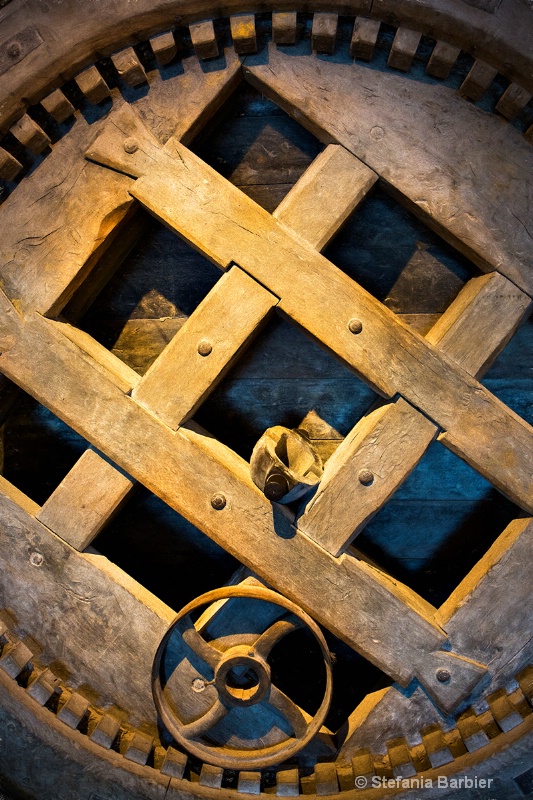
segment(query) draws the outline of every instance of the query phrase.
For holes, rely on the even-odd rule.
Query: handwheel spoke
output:
[[[284,637],[288,634],[300,628],[304,627],[302,621],[295,618],[291,620],[283,619],[278,620],[272,625],[262,634],[258,638],[254,644],[254,649],[257,654],[266,659],[274,646]]]
[[[184,737],[188,739],[196,738],[207,732],[225,717],[228,711],[225,705],[218,699],[203,716],[196,720],[181,727],[181,732]]]
[[[222,654],[215,648],[206,641],[196,629],[190,615],[187,615],[179,622],[178,629],[183,640],[193,653],[199,657],[209,666],[214,670],[219,662]]]
[[[271,709],[285,720],[289,722],[296,738],[300,738],[304,736],[308,728],[308,724],[300,708],[286,695],[274,685],[272,684],[268,698],[266,702]]]

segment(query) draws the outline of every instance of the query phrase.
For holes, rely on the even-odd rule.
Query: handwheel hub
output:
[[[266,695],[270,686],[271,676],[269,664],[249,646],[238,645],[231,648],[220,661],[215,673],[214,683],[222,700],[231,705],[245,707],[254,705],[260,702]]]

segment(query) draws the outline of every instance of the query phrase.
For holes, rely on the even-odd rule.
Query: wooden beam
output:
[[[134,482],[92,450],[86,450],[57,488],[42,507],[36,516],[40,521],[74,548],[81,551],[88,547],[123,504],[134,486]]]
[[[450,709],[473,689],[485,671],[481,666],[440,648],[447,637],[432,621],[434,609],[408,589],[378,570],[345,554],[338,560],[293,529],[284,511],[273,507],[252,483],[246,463],[218,442],[191,430],[172,431],[123,393],[96,368],[82,360],[78,350],[49,321],[37,315],[29,315],[24,323],[5,304],[2,316],[0,370],[39,400],[120,466],[286,596],[294,600],[336,634],[405,685],[416,675],[443,709]],[[449,669],[454,677],[450,684],[439,683],[434,676],[440,665]],[[98,399],[97,403],[87,403],[87,395]]]
[[[235,265],[219,280],[152,365],[132,393],[132,397],[174,430],[193,414],[206,397],[232,366],[256,333],[270,311],[278,304],[278,299]]]
[[[530,266],[533,255],[533,235],[530,228],[529,176],[533,170],[533,151],[528,141],[511,126],[503,126],[498,118],[464,102],[445,87],[433,84],[406,84],[405,79],[392,73],[369,70],[355,62],[348,71],[345,66],[303,55],[287,55],[273,47],[268,53],[268,65],[244,66],[245,78],[274,100],[322,140],[340,143],[383,178],[393,195],[484,271],[498,270],[527,294],[533,295],[533,275]],[[513,176],[502,182],[501,174]],[[453,178],[457,174],[462,175],[459,183]]]
[[[322,250],[368,193],[377,179],[377,175],[342,147],[338,145],[329,145],[313,162],[275,210],[273,216],[305,239],[318,250]]]
[[[413,470],[438,432],[437,427],[401,398],[395,402],[382,406],[364,417],[352,430],[328,461],[316,493],[306,506],[303,514],[298,519],[298,528],[334,555],[340,555],[381,507],[385,504]]]
[[[132,193],[149,210],[224,269],[234,261],[281,299],[279,307],[350,366],[378,391],[389,398],[398,393],[422,411],[446,432],[442,441],[524,509],[533,511],[533,494],[530,477],[533,466],[533,432],[530,426],[427,342],[399,322],[396,316],[338,269],[308,246],[183,146],[176,142],[173,157],[160,149],[157,164],[133,185]],[[105,134],[91,147],[91,157],[109,161],[116,150],[116,165],[123,161],[123,148],[117,149],[115,138],[108,140]],[[367,357],[372,352],[380,352],[380,361]],[[146,147],[155,156],[156,150],[146,138]],[[514,467],[512,475],[507,466],[510,462]],[[138,160],[145,167],[145,155]]]

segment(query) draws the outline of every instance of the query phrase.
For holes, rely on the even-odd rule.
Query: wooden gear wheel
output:
[[[479,380],[531,310],[533,242],[529,227],[533,134],[509,124],[532,98],[533,13],[524,0],[358,0],[342,8],[327,2],[296,11],[233,2],[219,13],[197,3],[109,2],[103,12],[90,0],[13,0],[0,11],[0,172],[5,198],[0,209],[0,362],[6,405],[19,386],[91,444],[46,503],[39,506],[2,476],[0,485],[2,575],[0,765],[6,789],[45,799],[174,798],[244,794],[377,796],[410,788],[400,782],[417,776],[427,781],[424,796],[448,796],[436,787],[436,776],[499,777],[499,797],[521,797],[533,788],[533,658],[531,608],[533,431],[530,425],[487,390]],[[262,756],[262,735],[238,727],[226,736],[248,741],[248,756],[239,761],[218,742],[198,747],[205,710],[176,726],[150,681],[153,661],[157,678],[170,633],[195,639],[209,625],[206,648],[263,670],[270,691],[269,666],[240,650],[261,641],[256,612],[238,617],[237,640],[228,603],[250,592],[306,621],[329,660],[320,625],[389,676],[393,683],[363,700],[337,732],[324,728],[325,705],[303,735],[268,740]],[[315,474],[301,505],[274,503],[254,481],[246,461],[191,420],[192,415],[274,312],[302,329],[373,389],[381,399],[349,433]],[[439,609],[351,547],[354,539],[404,482],[436,438],[518,506],[516,517]],[[127,251],[137,208],[145,209],[220,268],[222,276],[142,377],[76,325],[76,318],[109,279]],[[430,329],[421,334],[320,254],[378,180],[485,274],[471,279]],[[171,628],[176,613],[90,545],[138,482],[244,564],[239,585],[204,596],[209,619]],[[317,136],[326,147],[271,215],[192,151],[191,142],[243,80],[256,87]],[[387,69],[369,69],[381,23],[395,28]],[[407,77],[423,35],[433,42],[424,84]],[[493,114],[474,106],[499,72],[508,81]],[[475,58],[457,93],[444,82],[462,50]],[[219,56],[222,29],[231,32],[232,44]],[[222,638],[214,631],[223,617],[228,628]],[[226,673],[216,691],[229,693]],[[349,24],[349,42],[336,37]],[[52,141],[48,123],[60,125]]]

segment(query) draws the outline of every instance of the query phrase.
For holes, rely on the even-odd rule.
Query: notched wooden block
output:
[[[355,777],[373,777],[376,773],[373,757],[371,751],[368,749],[362,749],[357,751],[352,758],[352,769]]]
[[[219,53],[219,49],[213,22],[212,20],[206,20],[189,25],[191,40],[197,57],[202,60],[218,57]]]
[[[241,15],[234,15],[230,16],[230,25],[234,46],[236,53],[240,55],[253,54],[257,52],[257,41],[255,21],[255,14],[243,14]]]
[[[276,776],[276,795],[282,797],[299,796],[299,773],[298,769],[290,769],[286,770],[280,770]]]
[[[437,768],[453,761],[454,757],[445,740],[442,730],[437,726],[432,726],[422,731],[422,740],[424,745],[432,768]]]
[[[43,152],[51,143],[49,138],[45,132],[34,121],[29,115],[25,114],[11,129],[10,131],[20,143],[26,147],[33,153],[37,155]]]
[[[16,678],[26,667],[33,657],[32,651],[22,642],[14,643],[11,647],[3,649],[0,661],[0,668],[12,678]]]
[[[533,665],[529,665],[518,674],[517,678],[520,688],[529,702],[533,705]]]
[[[47,703],[54,693],[59,692],[61,687],[61,681],[51,670],[46,669],[31,681],[27,688],[28,694],[42,706]]]
[[[88,711],[89,701],[78,692],[73,692],[60,709],[57,716],[63,722],[69,727],[73,729],[77,728]]]
[[[461,51],[460,48],[438,40],[435,46],[425,71],[432,76],[443,80],[447,78]]]
[[[46,111],[59,123],[63,122],[75,113],[75,109],[63,92],[59,89],[58,89],[42,100],[41,104]]]
[[[179,751],[171,747],[169,747],[166,752],[161,768],[161,773],[176,778],[182,778],[184,774],[187,763],[187,756]]]
[[[372,60],[380,28],[380,20],[367,19],[362,17],[357,17],[355,21],[350,44],[350,53],[352,57],[368,61]]]
[[[261,772],[241,771],[239,774],[237,791],[243,793],[260,795],[261,777]]]
[[[119,719],[108,713],[105,713],[98,722],[90,735],[90,739],[97,744],[107,749],[111,748],[120,729],[121,723]]]
[[[6,150],[0,147],[0,179],[4,180],[8,182],[13,181],[22,169],[22,164]]]
[[[223,776],[223,768],[205,763],[202,767],[199,780],[200,785],[217,789],[221,788]]]
[[[397,31],[392,45],[390,54],[387,62],[389,67],[402,71],[407,72],[410,68],[421,38],[421,34],[415,31],[405,28],[400,27]]]
[[[315,766],[315,773],[314,773],[316,788],[316,794],[320,796],[337,794],[339,790],[336,767],[334,763],[317,763]]]
[[[468,752],[474,752],[489,743],[490,739],[480,724],[476,716],[473,712],[468,712],[457,720],[457,727],[460,733],[465,746]]]
[[[331,54],[334,52],[337,34],[338,22],[338,14],[327,13],[323,12],[316,12],[313,16],[312,32],[311,36],[312,42],[312,48],[314,52],[326,54]]]
[[[171,62],[176,55],[178,50],[177,44],[172,30],[149,39],[151,46],[158,65],[163,66]]]
[[[417,772],[412,760],[410,752],[405,739],[392,740],[387,745],[387,749],[394,778],[406,778],[414,776]]]
[[[75,79],[78,86],[88,101],[95,104],[99,103],[110,97],[111,92],[106,82],[96,67],[92,66],[78,75]]]
[[[460,87],[459,92],[461,95],[475,102],[480,100],[486,90],[487,90],[497,74],[497,70],[481,60],[476,60],[470,71]]]
[[[531,101],[532,94],[528,91],[516,83],[512,83],[506,90],[496,105],[496,110],[510,121]]]
[[[516,708],[512,704],[504,689],[502,689],[486,697],[491,711],[499,727],[505,733],[511,730],[523,722],[523,718]]]
[[[137,730],[127,745],[123,756],[128,760],[143,766],[146,765],[153,746],[154,741],[152,737]]]
[[[272,36],[274,44],[286,45],[295,44],[297,37],[297,11],[290,12],[272,12]]]
[[[114,54],[111,58],[121,80],[131,87],[135,87],[143,83],[147,82],[147,78],[145,70],[133,48],[134,47],[130,47]]]

